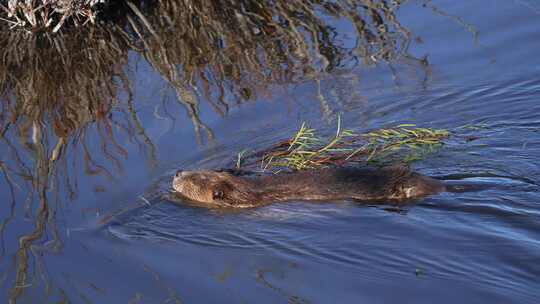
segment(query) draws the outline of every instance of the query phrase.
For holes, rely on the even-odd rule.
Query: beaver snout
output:
[[[225,190],[229,190],[224,187],[224,179],[227,179],[227,174],[204,170],[198,171],[192,171],[178,170],[173,178],[172,187],[176,193],[192,201],[207,203],[215,203],[219,202],[223,199]]]
[[[181,170],[180,168],[175,174],[173,180],[173,188],[176,192],[181,193],[185,191],[185,186],[189,187],[190,180],[189,179],[189,171]]]

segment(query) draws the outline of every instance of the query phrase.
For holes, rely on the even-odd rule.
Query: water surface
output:
[[[2,297],[14,303],[60,302],[67,303],[389,303],[399,301],[422,303],[537,303],[540,293],[540,135],[540,58],[540,7],[535,1],[477,1],[405,1],[393,10],[395,20],[383,15],[392,40],[374,40],[368,57],[355,48],[360,38],[347,18],[316,11],[333,31],[327,38],[337,46],[333,53],[310,53],[307,61],[272,65],[267,56],[262,74],[239,55],[237,62],[204,65],[203,60],[193,66],[203,67],[191,82],[180,82],[191,66],[175,57],[175,45],[153,44],[151,33],[137,45],[147,52],[127,50],[118,64],[130,87],[115,77],[116,100],[102,112],[107,119],[79,114],[58,160],[53,157],[61,137],[50,113],[38,119],[18,119],[3,133],[0,158],[4,176],[1,180],[2,257],[0,263]],[[216,168],[231,166],[240,150],[260,150],[293,135],[303,121],[327,134],[334,132],[338,113],[346,127],[359,132],[407,123],[450,130],[453,135],[442,149],[412,164],[416,171],[435,176],[452,176],[492,186],[477,192],[443,193],[421,200],[399,211],[350,202],[290,202],[234,212],[223,212],[174,203],[164,197],[175,169]],[[375,43],[396,43],[391,52],[383,55]],[[22,100],[15,88],[3,99]],[[211,72],[222,67],[241,74]],[[165,54],[181,63],[166,64]],[[167,31],[153,23],[160,36]],[[285,39],[277,34],[264,39]],[[309,49],[315,41],[306,39]]]

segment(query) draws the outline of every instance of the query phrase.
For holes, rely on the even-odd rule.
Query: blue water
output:
[[[4,179],[0,179],[0,197],[6,206],[0,210],[0,219],[10,218],[3,233],[0,279],[3,297],[22,303],[37,303],[65,299],[65,303],[389,303],[537,303],[540,296],[540,102],[540,57],[540,5],[534,1],[408,1],[401,5],[395,17],[411,36],[410,49],[393,61],[365,65],[349,56],[336,69],[293,81],[275,82],[247,103],[230,103],[229,111],[222,117],[203,96],[198,107],[200,120],[212,133],[211,137],[202,127],[199,143],[186,107],[177,103],[176,93],[153,66],[136,52],[130,52],[127,66],[136,112],[151,146],[137,133],[133,138],[114,128],[117,144],[127,152],[127,157],[118,157],[118,166],[101,149],[96,123],[88,126],[85,140],[93,160],[111,173],[89,175],[82,165],[72,166],[83,158],[80,144],[65,155],[67,168],[52,189],[61,189],[58,199],[49,188],[50,215],[45,233],[27,250],[29,261],[25,284],[17,298],[12,296],[20,263],[17,252],[21,236],[32,232],[39,207],[38,195],[25,202],[28,187],[15,188],[14,216],[10,217],[10,192]],[[433,176],[458,175],[493,186],[478,192],[444,193],[425,198],[399,212],[350,202],[290,202],[235,212],[223,212],[174,203],[162,197],[176,168],[220,168],[232,165],[242,149],[260,150],[291,136],[303,122],[328,134],[334,132],[338,113],[346,127],[359,132],[407,123],[450,130],[454,135],[442,149],[413,164],[415,170]],[[349,23],[330,17],[346,48],[354,44],[354,33]],[[69,200],[63,176],[76,180],[76,195]],[[14,164],[9,148],[1,145],[2,163]],[[124,104],[112,109],[112,119],[121,119]],[[28,152],[22,154],[31,169],[36,166]],[[17,144],[15,133],[5,135]],[[195,83],[199,93],[204,90],[202,83]],[[427,55],[428,66],[419,62]]]

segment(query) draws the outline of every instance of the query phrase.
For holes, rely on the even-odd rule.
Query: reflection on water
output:
[[[530,289],[537,269],[525,270],[535,253],[524,254],[523,260],[515,261],[506,253],[488,257],[488,265],[481,262],[485,252],[472,245],[476,241],[488,247],[502,238],[508,247],[523,253],[538,249],[534,229],[539,210],[529,203],[538,199],[534,185],[520,183],[478,194],[442,195],[406,213],[391,214],[376,208],[361,208],[347,203],[327,205],[284,204],[232,214],[221,214],[206,210],[171,204],[162,196],[167,193],[170,174],[179,164],[188,167],[217,167],[229,162],[242,148],[262,148],[288,136],[297,126],[295,115],[324,125],[341,111],[356,129],[406,122],[456,129],[467,126],[475,141],[451,144],[442,154],[419,165],[433,175],[466,174],[470,169],[472,176],[523,176],[534,182],[540,177],[531,154],[539,149],[537,106],[527,99],[540,93],[538,82],[519,75],[496,81],[484,80],[478,85],[440,80],[446,75],[451,80],[456,69],[469,74],[485,55],[469,54],[476,61],[447,64],[443,59],[456,41],[460,41],[462,53],[478,41],[478,30],[459,14],[470,9],[448,4],[395,1],[164,1],[152,6],[127,3],[126,13],[95,27],[78,28],[54,34],[11,31],[1,23],[0,47],[0,198],[5,202],[1,214],[0,233],[2,252],[0,283],[9,302],[32,302],[45,296],[48,301],[77,302],[125,301],[140,302],[215,299],[195,287],[193,294],[179,292],[194,284],[188,280],[178,291],[176,281],[192,276],[200,285],[227,294],[209,283],[201,270],[208,267],[224,281],[240,280],[231,291],[258,284],[245,299],[264,298],[263,302],[323,302],[328,295],[313,294],[306,298],[296,295],[310,286],[300,284],[292,290],[283,285],[284,273],[299,281],[325,270],[336,278],[373,278],[381,287],[421,264],[431,272],[433,292],[441,290],[444,280],[461,276],[473,280],[465,267],[476,267],[483,271],[475,291],[497,299],[514,296],[525,301],[535,294]],[[120,281],[142,278],[129,289],[94,273],[110,263],[123,272]],[[218,262],[238,265],[247,250],[254,264],[258,255],[271,254],[270,268],[248,265],[223,271]],[[473,261],[458,255],[450,264],[438,251],[450,250],[439,239],[462,242],[457,248],[474,252]],[[180,263],[160,247],[152,253],[132,243],[142,239],[150,243],[157,240],[174,247],[171,252],[181,251],[185,261]],[[398,238],[401,227],[411,236],[419,236],[418,245],[437,243],[425,258],[410,237]],[[200,254],[214,262],[199,269],[187,264]],[[160,260],[186,268],[183,278],[155,261]],[[356,297],[343,286],[332,282],[330,294],[343,290],[344,300]],[[488,41],[504,45],[504,35],[491,37],[493,31],[487,31]],[[274,266],[292,258],[304,268]],[[512,5],[507,18],[523,13],[523,7]],[[348,267],[355,274],[347,277],[331,267]],[[511,280],[514,284],[507,293],[498,290]],[[516,36],[533,31],[530,26],[522,26]],[[500,70],[516,56],[502,57]],[[474,4],[471,10],[481,15],[482,4]],[[422,222],[431,216],[438,218],[434,224]],[[443,213],[458,214],[445,222]],[[476,216],[477,224],[461,213]],[[336,240],[339,232],[351,239]],[[197,252],[199,246],[216,252]],[[424,225],[439,230],[424,232]],[[378,266],[361,275],[371,264]],[[491,266],[504,264],[500,272]],[[363,298],[374,299],[368,291]]]

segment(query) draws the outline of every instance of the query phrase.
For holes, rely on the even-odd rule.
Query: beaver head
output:
[[[258,195],[253,189],[257,188],[250,183],[248,179],[237,177],[227,172],[211,171],[206,170],[196,171],[184,171],[180,170],[176,174],[173,180],[173,189],[179,194],[188,200],[209,205],[215,207],[233,207],[238,208],[253,207],[258,202]]]

